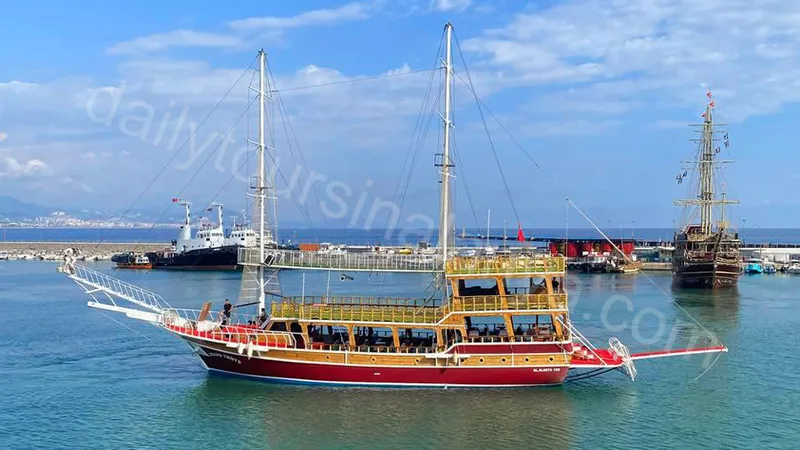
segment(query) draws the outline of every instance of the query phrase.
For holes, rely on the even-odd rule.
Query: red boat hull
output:
[[[563,383],[569,370],[567,365],[544,367],[465,367],[442,363],[440,367],[397,367],[352,365],[290,361],[273,359],[253,358],[192,343],[202,349],[197,352],[209,370],[231,375],[244,376],[272,382],[308,384],[380,386],[439,387],[510,387],[556,385]]]

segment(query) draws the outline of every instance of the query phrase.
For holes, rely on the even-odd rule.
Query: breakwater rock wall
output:
[[[7,251],[10,259],[45,259],[49,260],[60,259],[68,248],[73,249],[79,256],[89,260],[105,260],[110,259],[112,255],[128,251],[145,252],[165,249],[165,244],[159,243],[144,244],[140,243],[117,243],[65,242],[0,242],[0,251]]]

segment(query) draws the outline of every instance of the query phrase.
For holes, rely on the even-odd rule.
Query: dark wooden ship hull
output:
[[[673,268],[673,286],[680,288],[693,288],[712,289],[734,287],[737,285],[738,279],[740,273],[738,265],[718,263],[712,261],[708,262],[689,263],[679,268]]]
[[[740,273],[740,243],[738,236],[722,232],[717,232],[705,237],[691,237],[688,233],[676,235],[673,257],[673,286],[680,288],[693,288],[708,289],[729,288],[736,287]]]

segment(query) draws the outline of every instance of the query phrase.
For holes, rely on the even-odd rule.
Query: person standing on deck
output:
[[[221,325],[228,325],[229,321],[230,321],[231,313],[233,305],[230,303],[228,299],[225,299],[224,303],[223,310],[221,313],[222,319]]]

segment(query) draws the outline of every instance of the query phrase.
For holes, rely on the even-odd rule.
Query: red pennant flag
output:
[[[177,203],[179,200],[179,198],[174,197],[170,200],[174,203]]]
[[[710,98],[712,98],[712,94],[709,90],[706,95]]]
[[[525,241],[525,237],[520,223],[519,225],[518,223],[517,241],[521,242]]]
[[[705,118],[706,116],[706,114],[705,111],[702,115],[701,113],[701,117]]]
[[[710,107],[713,108],[715,107],[715,102],[716,101],[712,100],[711,101],[709,104]]]

